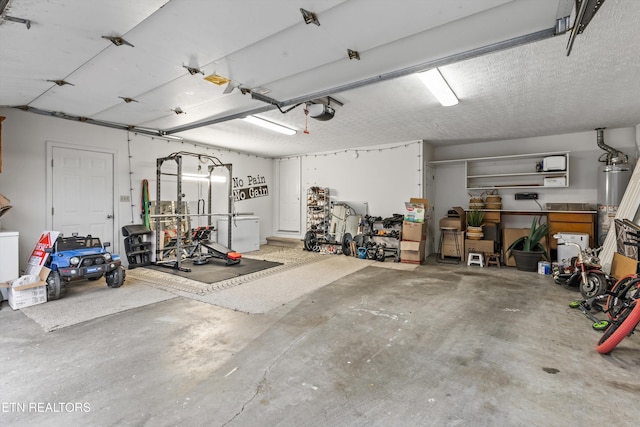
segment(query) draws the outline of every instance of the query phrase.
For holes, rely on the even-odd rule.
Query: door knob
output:
[[[112,215],[107,215],[107,219],[112,219],[115,217]]]

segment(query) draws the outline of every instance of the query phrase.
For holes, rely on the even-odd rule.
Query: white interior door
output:
[[[113,155],[108,153],[65,148],[55,146],[52,150],[52,230],[60,231],[66,236],[71,236],[73,232],[83,236],[89,234],[102,240],[114,243],[114,198]]]
[[[300,232],[300,170],[300,158],[282,159],[278,160],[279,192],[279,231],[292,232]]]

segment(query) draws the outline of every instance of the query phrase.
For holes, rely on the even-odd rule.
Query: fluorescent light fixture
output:
[[[202,181],[207,182],[209,178],[210,177],[206,174],[185,173],[182,173],[182,179],[185,181]]]
[[[206,174],[186,173],[182,173],[182,179],[185,181],[196,181],[205,182],[209,181],[212,182],[223,183],[227,181],[225,176],[214,175],[210,176]]]
[[[211,182],[222,183],[228,182],[227,181],[226,176],[214,175],[212,175],[211,178]]]
[[[427,87],[443,106],[452,106],[458,104],[459,101],[437,68],[436,68],[423,72],[417,74],[418,76],[425,85]]]
[[[287,135],[296,135],[297,131],[291,128],[286,127],[264,119],[254,116],[248,116],[242,119],[242,120],[267,129],[281,133]]]

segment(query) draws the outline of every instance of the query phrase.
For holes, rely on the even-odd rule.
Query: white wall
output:
[[[377,147],[364,147],[356,151],[350,150],[301,156],[301,209],[301,235],[296,237],[302,238],[306,230],[306,192],[309,187],[316,186],[330,188],[332,201],[354,202],[354,206],[367,201],[370,215],[386,217],[404,212],[404,202],[413,197],[423,197],[423,141],[413,141],[404,143],[393,144]]]
[[[96,147],[114,153],[116,169],[114,180],[117,200],[126,195],[131,201],[118,203],[116,213],[116,233],[124,225],[139,223],[141,180],[149,179],[151,200],[155,198],[156,159],[180,151],[195,152],[217,157],[224,163],[232,163],[237,191],[252,186],[250,176],[267,185],[269,196],[235,202],[235,212],[252,213],[261,217],[261,242],[274,233],[277,213],[274,209],[277,186],[273,160],[245,154],[141,135],[4,108],[0,110],[0,115],[7,117],[3,124],[3,170],[0,174],[0,192],[10,199],[14,208],[3,217],[0,225],[2,230],[16,230],[20,232],[20,259],[22,268],[40,233],[45,229],[50,216],[47,211],[47,182],[46,147],[47,141],[78,146]],[[437,236],[438,220],[453,206],[467,207],[469,198],[465,188],[463,163],[442,164],[431,168],[428,161],[462,158],[570,150],[570,188],[541,188],[539,202],[583,202],[596,203],[598,157],[604,152],[596,146],[596,135],[595,131],[571,134],[472,144],[435,146],[421,140],[376,147],[364,147],[356,151],[350,150],[301,156],[301,235],[285,237],[303,237],[306,226],[305,200],[307,187],[316,186],[331,187],[333,201],[368,202],[370,214],[384,217],[403,212],[405,201],[412,197],[427,197],[433,208],[430,237]],[[637,159],[638,132],[633,128],[605,129],[605,143]],[[505,189],[500,191],[505,209],[538,209],[533,201],[514,201],[515,190]],[[197,184],[185,182],[183,190],[193,212],[197,210],[197,200],[202,197]],[[162,184],[164,198],[175,199],[175,184],[169,180]],[[226,206],[225,193],[218,190],[214,194],[214,211],[223,210],[216,202]],[[197,172],[197,161],[185,160],[184,172]],[[114,245],[114,249],[123,252],[122,237]]]
[[[462,144],[435,147],[434,160],[446,160],[479,157],[534,153],[539,152],[570,151],[570,169],[569,187],[534,189],[539,195],[538,202],[542,205],[549,202],[568,203],[597,203],[597,169],[600,164],[597,159],[605,152],[598,147],[596,141],[596,131],[512,140],[497,141],[475,144]],[[465,169],[464,162],[440,164],[434,167],[435,185],[433,232],[437,232],[438,220],[446,215],[447,210],[454,206],[468,207],[469,195],[465,189]],[[618,129],[605,129],[604,140],[606,144],[630,156],[633,163],[637,157],[636,128],[622,128]],[[538,205],[532,200],[515,200],[514,193],[522,191],[515,189],[502,189],[498,192],[502,197],[503,209],[512,210],[539,210]],[[531,218],[510,218],[508,226],[523,227],[529,226]],[[479,195],[480,191],[473,191],[472,194]]]
[[[46,229],[51,217],[47,208],[47,182],[46,147],[47,141],[75,146],[95,147],[114,153],[115,163],[114,190],[116,194],[115,230],[119,240],[112,243],[114,252],[123,253],[124,246],[120,230],[122,226],[140,222],[140,195],[142,179],[149,179],[151,200],[155,199],[156,158],[180,151],[198,152],[219,157],[224,163],[233,163],[233,176],[243,180],[244,186],[235,188],[249,188],[248,176],[264,178],[269,191],[269,196],[236,202],[235,207],[236,212],[251,212],[261,217],[261,241],[266,242],[266,236],[271,235],[273,222],[272,203],[274,184],[272,170],[273,160],[244,154],[192,145],[164,139],[132,134],[119,130],[49,117],[7,108],[0,108],[0,116],[7,117],[2,124],[2,150],[3,166],[0,175],[0,193],[9,198],[14,207],[3,216],[0,225],[2,230],[20,231],[20,266],[24,270],[29,255],[42,231]],[[197,201],[197,184],[185,184],[185,200]],[[168,183],[166,196],[175,199],[175,187]],[[128,196],[130,201],[118,202],[122,196]],[[185,166],[184,171],[191,167],[198,167],[192,164]]]

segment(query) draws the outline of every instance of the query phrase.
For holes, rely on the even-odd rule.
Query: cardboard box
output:
[[[459,231],[465,230],[466,226],[461,218],[455,217],[444,217],[439,220],[439,227],[442,228],[448,228],[453,227]]]
[[[461,260],[463,259],[465,252],[464,244],[465,234],[464,232],[458,232],[458,243],[457,247],[453,234],[454,233],[447,232],[442,235],[442,239],[441,254],[438,256],[447,257],[457,257],[459,256]]]
[[[401,251],[400,254],[401,262],[418,263],[422,263],[425,258],[425,246],[426,240],[420,241],[400,241],[400,247]]]
[[[402,228],[402,240],[409,241],[419,241],[426,240],[427,232],[427,223],[423,222],[421,223],[405,221],[404,220]]]
[[[0,194],[0,218],[9,210],[13,207],[10,204],[10,200],[4,196],[5,195]]]
[[[476,253],[489,254],[494,253],[494,248],[495,244],[494,240],[475,240],[465,239],[465,260],[467,260],[469,253]]]
[[[11,308],[15,310],[47,302],[46,280],[50,271],[47,267],[43,267],[40,272],[39,276],[34,280],[30,280],[31,276],[26,275],[6,283],[1,283],[0,287],[8,288],[8,301]]]
[[[616,252],[613,254],[613,258],[611,266],[611,276],[618,279],[630,274],[636,274],[638,271],[638,261]]]
[[[428,205],[428,199],[411,198],[409,202],[405,202],[405,209],[404,220],[410,222],[425,222],[426,216],[426,212]]]
[[[515,257],[508,257],[508,248],[510,244],[520,237],[529,235],[530,228],[504,228],[503,231],[503,246],[502,244],[505,265],[515,267]],[[544,247],[548,250],[548,246],[545,238],[541,242]]]

